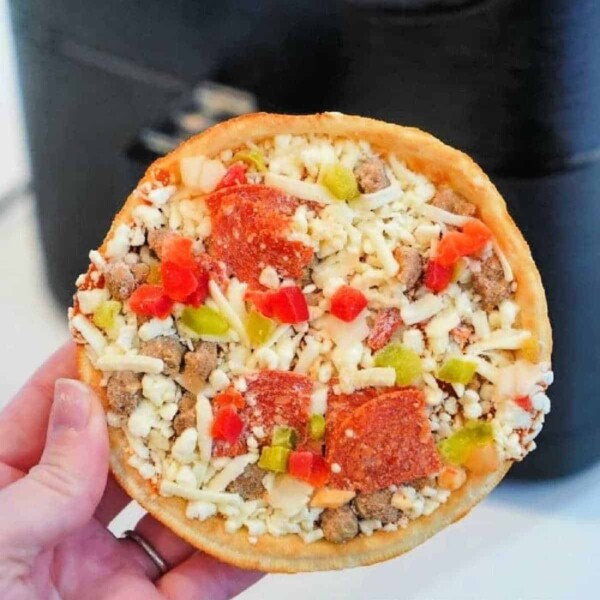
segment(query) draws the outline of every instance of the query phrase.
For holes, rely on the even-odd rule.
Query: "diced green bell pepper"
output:
[[[263,469],[275,472],[284,473],[287,471],[287,467],[291,450],[280,446],[266,446],[262,448],[260,459],[258,462],[258,466]]]
[[[492,423],[480,421],[468,421],[464,426],[449,437],[438,444],[439,451],[445,460],[456,465],[461,465],[467,460],[471,452],[474,448],[484,446],[493,441],[494,435]]]
[[[452,357],[445,361],[438,371],[437,374],[437,378],[445,382],[466,385],[470,383],[476,371],[477,365],[474,361],[468,359],[456,357]]]
[[[297,433],[294,428],[283,426],[275,426],[272,433],[272,446],[282,447],[290,449],[294,449],[297,442]]]
[[[247,164],[251,167],[253,167],[259,172],[266,172],[267,169],[265,163],[264,157],[260,151],[252,149],[254,150],[242,151],[238,152],[234,155],[229,164],[241,161]]]
[[[201,306],[198,308],[188,306],[183,311],[181,317],[182,323],[198,335],[212,335],[217,336],[225,334],[229,329],[229,324],[223,315],[207,306]]]
[[[324,438],[326,424],[325,419],[323,415],[313,414],[310,419],[309,424],[309,436],[314,440],[320,440]]]
[[[104,330],[110,330],[115,324],[117,316],[121,310],[122,306],[120,302],[113,300],[107,300],[100,303],[93,314],[93,321],[96,326]]]
[[[277,326],[275,321],[261,314],[255,310],[251,310],[246,319],[246,330],[251,343],[253,347],[259,347],[265,343],[273,333]]]
[[[396,384],[402,386],[408,385],[414,382],[422,373],[421,359],[415,351],[398,343],[391,343],[386,346],[375,354],[374,361],[376,367],[391,367],[395,369],[396,373]]]
[[[340,200],[349,201],[357,198],[360,194],[354,172],[338,163],[334,164],[324,166],[321,170],[319,178],[319,182],[328,189],[331,194],[336,198]]]

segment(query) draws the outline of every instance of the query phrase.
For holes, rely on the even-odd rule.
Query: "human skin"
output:
[[[75,344],[70,342],[57,351],[32,377],[0,414],[0,597],[4,599],[61,598],[152,600],[156,598],[185,599],[222,599],[231,598],[258,580],[262,574],[230,566],[194,549],[149,515],[144,516],[134,529],[151,543],[171,568],[163,576],[147,555],[134,541],[116,538],[106,527],[131,500],[108,474],[108,440],[104,411],[99,400],[90,388],[76,380]]]

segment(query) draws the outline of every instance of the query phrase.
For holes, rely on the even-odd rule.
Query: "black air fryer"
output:
[[[255,108],[285,112],[311,112],[326,109],[369,115],[403,124],[419,126],[473,156],[498,185],[532,249],[546,287],[555,337],[553,407],[540,439],[540,449],[510,472],[516,476],[551,477],[575,472],[596,461],[600,453],[600,403],[595,401],[600,359],[595,343],[600,331],[595,303],[600,294],[600,245],[595,232],[600,215],[600,73],[600,3],[596,0],[299,0],[223,0],[217,4],[191,0],[147,1],[11,0],[11,4],[39,219],[50,285],[61,304],[68,305],[75,276],[85,267],[87,249],[100,241],[114,212],[150,161],[185,136],[227,116]]]

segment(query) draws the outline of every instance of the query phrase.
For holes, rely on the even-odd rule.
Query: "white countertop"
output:
[[[335,598],[381,600],[583,600],[600,597],[597,562],[600,555],[600,465],[569,479],[539,484],[506,482],[469,515],[408,555],[382,564],[343,572],[268,576],[240,597],[246,600],[277,598],[286,600],[327,599]],[[67,337],[66,316],[56,308],[49,296],[42,270],[31,199],[24,198],[4,209],[0,203],[0,310],[0,407],[13,394],[37,365]],[[3,169],[0,195],[27,179],[23,133],[15,91],[14,72],[8,44],[6,1],[0,0],[0,71],[3,75],[0,87],[0,130],[3,136],[0,158]],[[115,530],[122,530],[141,514],[134,506],[114,524]]]

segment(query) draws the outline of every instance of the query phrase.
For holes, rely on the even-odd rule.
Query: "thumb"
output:
[[[105,487],[108,464],[108,441],[104,411],[97,397],[89,387],[75,380],[60,379],[55,383],[53,404],[50,415],[45,447],[39,464],[32,468],[27,476],[17,481],[0,492],[0,522],[5,521],[0,528],[0,554],[2,547],[17,547],[24,551],[38,551],[49,548],[87,522],[91,518]]]

